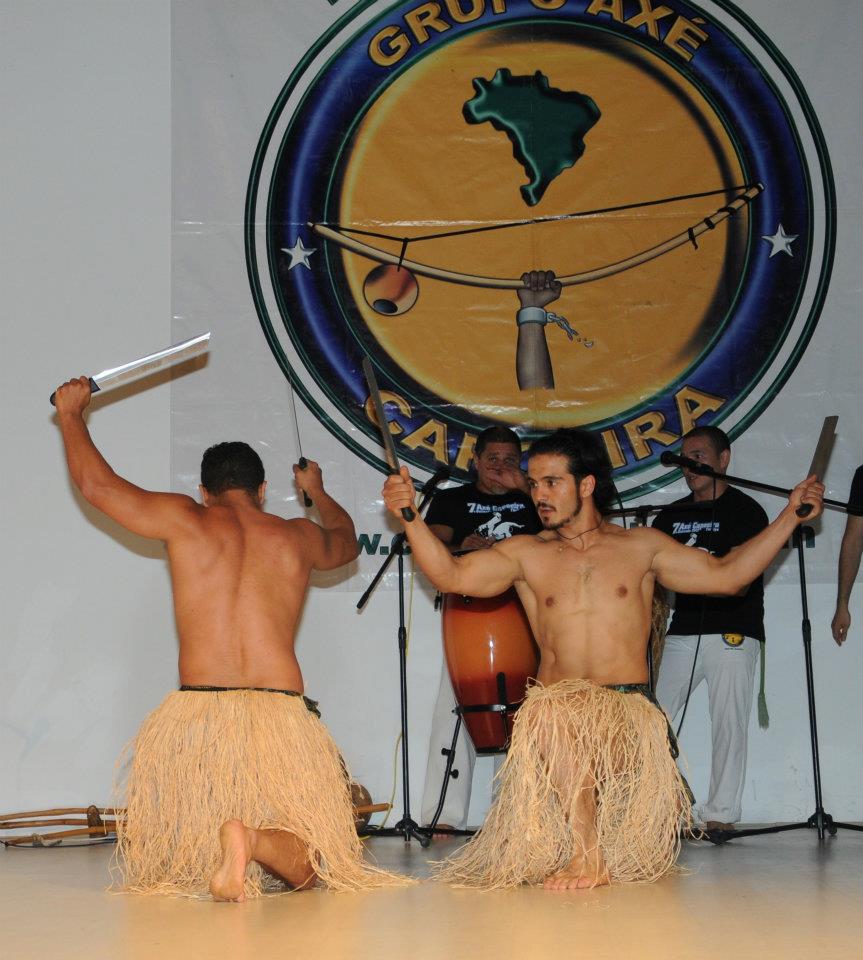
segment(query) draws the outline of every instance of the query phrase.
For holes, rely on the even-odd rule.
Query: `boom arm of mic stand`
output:
[[[793,488],[785,488],[762,482],[719,473],[704,465],[700,465],[700,469],[693,472],[735,485],[788,497],[793,492]],[[849,513],[849,503],[823,498],[824,507],[831,506]]]
[[[362,610],[392,561],[401,551],[407,535],[402,531],[395,535],[392,540],[389,553],[373,578],[367,589],[361,596],[356,605],[357,610]],[[435,475],[424,485],[418,509],[420,516],[435,492],[440,482],[446,478]]]
[[[641,504],[630,507],[626,507],[610,510],[604,515],[607,517],[618,517],[625,518],[632,515],[645,524],[649,514],[654,513],[658,513],[666,509],[668,505]]]

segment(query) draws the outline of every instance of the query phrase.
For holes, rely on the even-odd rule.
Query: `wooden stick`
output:
[[[105,820],[102,826],[89,826],[87,819],[74,819],[61,816],[66,813],[87,813],[89,808],[58,808],[53,810],[37,811],[6,815],[0,822],[0,829],[30,829],[39,827],[72,826],[80,829],[38,835],[46,839],[67,837],[86,834],[93,835],[102,835],[116,830],[116,821]],[[354,807],[354,814],[359,816],[391,810],[391,803],[372,803]],[[26,843],[32,841],[32,836],[0,837],[0,841],[13,844]],[[115,812],[112,808],[100,809],[100,813]],[[124,809],[117,808],[116,813],[125,813]],[[28,816],[32,819],[17,819]],[[46,819],[49,815],[54,819]]]
[[[43,810],[26,811],[17,813],[5,814],[0,814],[0,822],[4,822],[16,819],[52,816],[58,816],[74,814],[82,814],[86,815],[89,811],[91,807],[70,807],[68,808],[58,808]],[[100,814],[114,815],[115,813],[120,814],[125,814],[125,808],[103,807],[97,807]]]
[[[91,825],[86,818],[79,819],[73,818],[62,818],[48,819],[40,818],[40,819],[13,821],[0,821],[0,829],[20,829],[38,827],[47,827],[68,825],[73,826],[89,826]]]
[[[390,810],[392,805],[389,803],[374,803],[354,807],[354,814],[360,816],[377,812],[382,812]]]
[[[86,827],[46,834],[32,834],[28,836],[14,837],[0,837],[0,842],[9,845],[22,845],[39,841],[55,841],[80,836],[106,836],[110,833],[116,832],[116,824],[112,821],[105,821],[102,827]]]

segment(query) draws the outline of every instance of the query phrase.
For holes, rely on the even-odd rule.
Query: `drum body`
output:
[[[454,594],[445,595],[443,606],[443,636],[445,657],[456,699],[462,709],[486,705],[517,704],[524,699],[527,678],[536,676],[539,654],[525,613],[515,591],[513,587],[504,594],[491,598],[472,598]],[[508,746],[513,711],[498,710],[477,711],[468,710],[462,716],[477,752],[499,752]]]

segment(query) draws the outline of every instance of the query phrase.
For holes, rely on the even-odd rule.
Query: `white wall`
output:
[[[83,507],[70,490],[46,397],[59,380],[147,352],[170,341],[171,128],[169,0],[80,0],[76,3],[4,0],[2,9],[4,150],[0,153],[3,205],[2,442],[5,455],[0,477],[4,550],[0,557],[0,810],[106,800],[116,753],[150,707],[176,682],[175,643],[167,575],[160,549],[124,534]],[[324,714],[355,773],[379,800],[389,796],[399,719],[394,594],[380,594],[362,616],[353,611],[357,593],[313,589],[297,643],[310,694],[321,698]],[[753,729],[744,819],[801,819],[813,811],[811,769],[796,585],[773,583],[768,592],[770,730]],[[856,690],[863,671],[863,587],[856,588],[853,635],[842,651],[828,637],[834,586],[816,583],[809,589],[826,807],[840,819],[863,819],[863,783],[858,746],[863,710]],[[845,497],[850,463],[862,460],[863,438],[841,396],[842,381],[859,375],[859,353],[831,340],[830,318],[858,310],[861,175],[856,152],[834,158],[840,201],[839,250],[834,281],[819,331],[789,387],[843,417],[832,494]],[[163,384],[100,406],[90,419],[95,437],[117,469],[147,487],[170,487],[170,386]],[[803,77],[830,142],[860,128],[861,76],[856,47],[861,31],[860,16],[837,31],[834,15],[822,74]],[[439,626],[426,590],[416,587],[409,669],[414,814],[419,812],[430,712],[440,664]],[[708,777],[706,705],[701,691],[694,699],[682,738],[695,789],[701,793]],[[799,43],[793,13],[803,2],[745,3],[785,51]],[[487,806],[490,760],[479,761],[474,821]],[[758,451],[742,438],[735,453],[741,472],[758,472]],[[781,399],[763,417],[783,437]]]
[[[3,114],[0,177],[2,184],[2,391],[0,501],[4,545],[0,559],[0,811],[107,800],[114,756],[158,695],[175,681],[175,642],[167,576],[160,546],[129,536],[82,505],[70,489],[47,396],[62,378],[100,370],[170,342],[170,8],[168,0],[3,1],[0,16]],[[116,469],[148,487],[170,486],[170,384],[166,384],[99,406],[89,420],[95,437]]]

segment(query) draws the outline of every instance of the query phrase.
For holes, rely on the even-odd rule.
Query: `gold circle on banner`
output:
[[[675,69],[640,46],[605,34],[561,27],[554,35],[531,39],[516,25],[461,37],[414,64],[381,95],[359,125],[345,159],[338,213],[340,224],[405,238],[457,229],[633,203],[736,186],[745,178],[729,135],[706,99]],[[563,316],[593,347],[570,341],[558,326],[545,327],[555,378],[555,389],[520,391],[515,376],[517,292],[476,288],[420,277],[417,302],[406,312],[386,317],[368,306],[362,289],[375,263],[352,252],[341,251],[350,296],[374,336],[396,364],[444,401],[492,418],[542,428],[589,423],[615,416],[653,397],[678,379],[719,331],[741,279],[750,217],[745,209],[690,244],[613,277],[569,287],[547,309]],[[732,199],[730,193],[590,217],[409,243],[406,258],[463,273],[512,278],[534,268],[569,275],[620,261],[684,231]],[[544,73],[553,88],[591,96],[602,116],[585,137],[584,156],[554,179],[538,204],[529,208],[518,189],[529,180],[505,132],[464,120],[463,105],[474,96],[473,77],[490,80],[501,67],[515,76]],[[399,254],[399,242],[360,237],[373,245]]]

